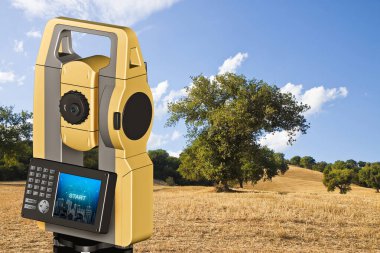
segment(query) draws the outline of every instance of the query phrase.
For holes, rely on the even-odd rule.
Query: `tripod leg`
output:
[[[133,250],[132,246],[131,248],[122,249],[114,247],[110,248],[109,248],[98,251],[95,253],[133,253]]]
[[[53,253],[77,253],[74,249],[62,246],[55,246],[54,244],[53,249]]]

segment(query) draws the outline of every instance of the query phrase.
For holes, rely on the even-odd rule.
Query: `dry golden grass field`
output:
[[[354,186],[352,191],[346,195],[340,195],[336,193],[327,193],[321,182],[322,177],[321,173],[298,168],[291,168],[284,176],[278,177],[271,182],[262,182],[254,187],[249,186],[241,192],[227,193],[215,193],[211,187],[179,187],[155,186],[154,197],[154,217],[155,223],[154,236],[149,240],[134,245],[135,252],[380,252],[380,195],[369,189]],[[24,187],[19,183],[15,185],[0,185],[0,252],[51,252],[51,234],[39,231],[34,222],[20,218],[21,201]]]

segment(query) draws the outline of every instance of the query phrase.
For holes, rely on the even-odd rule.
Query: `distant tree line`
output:
[[[31,123],[32,113],[24,111],[18,113],[14,112],[14,107],[10,106],[0,106],[0,181],[21,180],[26,179],[26,175],[29,161],[32,156],[32,125]]]
[[[351,190],[351,184],[355,184],[363,187],[374,188],[378,193],[380,190],[380,162],[373,163],[361,161],[356,161],[352,159],[345,161],[338,160],[333,163],[328,163],[324,161],[317,162],[313,157],[309,156],[299,157],[301,156],[293,156],[288,162],[289,164],[316,171],[323,172],[324,177],[323,182],[329,192],[338,189],[341,194],[344,194]]]

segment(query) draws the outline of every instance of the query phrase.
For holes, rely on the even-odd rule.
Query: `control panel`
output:
[[[41,159],[33,158],[30,163],[28,173],[22,209],[22,217],[45,222],[89,231],[97,233],[107,233],[113,204],[116,181],[116,174],[111,172],[90,169],[80,166],[63,163]]]

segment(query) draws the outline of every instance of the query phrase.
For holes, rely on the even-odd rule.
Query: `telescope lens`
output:
[[[60,112],[65,121],[66,121],[71,124],[75,125],[83,123],[87,118],[89,114],[89,106],[88,102],[86,98],[82,93],[75,91],[69,91],[62,96],[59,107],[60,107]]]

